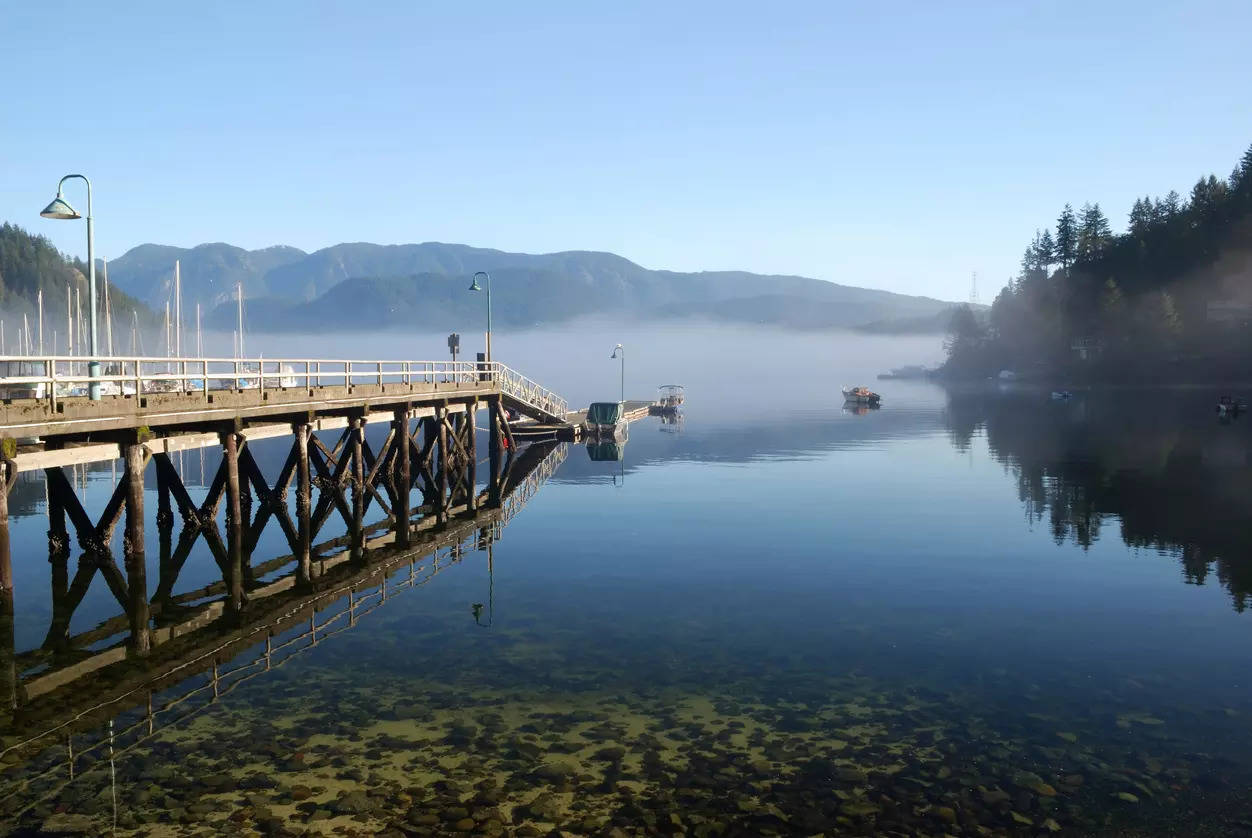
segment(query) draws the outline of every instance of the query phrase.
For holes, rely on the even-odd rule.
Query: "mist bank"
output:
[[[1226,180],[1210,175],[1199,179],[1186,199],[1173,190],[1162,198],[1138,198],[1130,210],[1126,233],[1115,234],[1098,204],[1086,204],[1078,213],[1066,204],[1053,228],[1037,231],[1023,257],[1021,271],[998,295],[985,320],[959,309],[952,320],[943,375],[953,379],[984,378],[1008,369],[1020,376],[1094,382],[1252,381],[1252,146]]]
[[[736,327],[689,323],[647,324],[588,317],[547,329],[504,329],[493,333],[493,357],[579,405],[619,398],[621,365],[609,356],[618,342],[625,346],[626,399],[653,398],[659,385],[671,383],[686,385],[689,397],[686,411],[698,422],[743,425],[745,412],[756,418],[783,414],[800,406],[838,410],[843,402],[840,386],[872,382],[876,373],[909,363],[936,363],[943,355],[939,336],[870,336],[849,332],[810,333],[767,327]],[[269,358],[448,359],[447,333],[412,330],[407,332],[273,333],[248,337],[247,354]],[[460,329],[463,359],[483,350],[484,336],[481,311]],[[229,347],[229,334],[217,340]]]

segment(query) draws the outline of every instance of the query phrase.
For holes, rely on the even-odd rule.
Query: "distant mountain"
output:
[[[480,311],[483,302],[464,292],[473,272],[491,272],[496,315],[500,325],[528,325],[596,314],[644,319],[703,318],[726,322],[766,323],[802,329],[844,328],[906,320],[916,324],[929,317],[945,323],[950,303],[795,276],[763,275],[734,271],[687,273],[646,269],[616,254],[584,251],[537,254],[512,253],[457,244],[429,243],[398,245],[344,243],[308,254],[290,247],[248,252],[222,243],[187,249],[142,245],[109,264],[111,281],[160,309],[168,297],[174,258],[182,260],[184,310],[200,301],[210,313],[208,324],[228,328],[233,316],[226,310],[235,282],[243,282],[251,326],[275,330],[307,329],[312,321],[328,329],[360,329],[362,324],[443,327],[448,321]]]
[[[135,247],[119,258],[107,263],[111,282],[158,310],[162,310],[171,293],[175,260],[179,261],[184,306],[193,306],[198,302],[207,309],[233,296],[237,282],[243,283],[245,298],[259,296],[268,292],[265,276],[271,271],[306,258],[308,254],[296,248],[281,246],[249,251],[224,243],[207,243],[191,248],[146,244]]]
[[[288,264],[274,270],[266,277],[269,294],[308,302],[346,279],[366,277],[389,277],[435,274],[469,276],[478,271],[492,271],[508,268],[548,271],[565,276],[572,280],[612,283],[635,278],[651,272],[619,256],[608,253],[576,251],[541,255],[512,253],[463,245],[430,242],[421,244],[383,245],[364,243],[339,244],[316,252],[301,261]]]

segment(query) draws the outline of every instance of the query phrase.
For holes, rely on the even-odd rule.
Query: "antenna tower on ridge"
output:
[[[977,284],[977,273],[976,271],[972,273],[970,296],[969,302],[974,305],[980,304],[979,303]]]

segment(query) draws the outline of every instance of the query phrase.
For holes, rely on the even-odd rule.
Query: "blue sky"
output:
[[[1252,26],[1252,2],[734,3],[332,3],[94,4],[43,0],[5,4],[0,70],[8,82],[0,113],[0,217],[44,234],[71,254],[86,251],[82,225],[39,219],[61,173],[83,171],[96,183],[97,254],[111,258],[144,241],[180,245],[222,240],[250,248],[282,243],[310,250],[343,241],[448,241],[532,252],[574,249],[611,250],[649,267],[797,273],[852,284],[957,299],[966,298],[974,270],[986,301],[1013,271],[1035,228],[1052,223],[1064,202],[1100,201],[1120,229],[1136,194],[1188,189],[1200,174],[1226,175],[1252,140],[1252,53],[1241,42]]]

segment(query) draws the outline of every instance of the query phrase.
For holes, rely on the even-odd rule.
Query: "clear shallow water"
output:
[[[836,386],[870,379],[855,363],[833,376],[809,367],[735,365],[735,373],[689,358],[673,361],[690,392],[686,422],[677,434],[651,420],[635,425],[622,462],[593,462],[578,445],[506,530],[491,557],[474,552],[330,638],[145,739],[114,760],[82,765],[74,782],[16,822],[22,828],[85,828],[158,833],[396,831],[402,834],[696,834],[1243,834],[1249,821],[1249,640],[1247,622],[1252,423],[1218,424],[1208,392],[1087,393],[1066,404],[1031,391],[950,393],[923,383],[879,382],[886,407],[860,416],[842,412]],[[15,528],[31,560],[18,563],[18,649],[38,644],[47,625],[41,488],[36,485]],[[74,629],[86,628],[117,610],[97,579]],[[732,396],[743,379],[783,396],[750,411]],[[213,579],[212,561],[196,555],[188,567],[187,587]],[[735,336],[709,353],[762,354]],[[104,470],[88,482],[98,510],[110,483]],[[6,772],[11,789],[39,762]],[[595,394],[595,382],[579,379],[570,386]],[[792,338],[791,356],[811,348]]]

